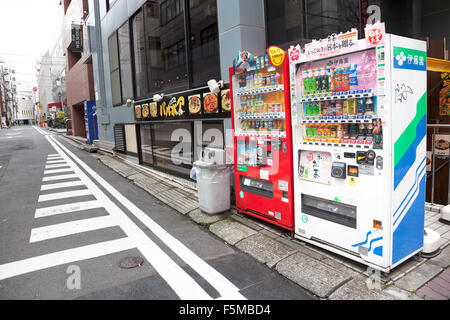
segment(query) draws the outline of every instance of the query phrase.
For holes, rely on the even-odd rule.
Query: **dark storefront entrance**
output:
[[[194,161],[200,158],[205,147],[211,147],[224,149],[226,145],[225,140],[226,121],[230,119],[230,98],[228,89],[224,89],[217,95],[210,93],[208,89],[199,89],[179,94],[175,94],[158,102],[150,100],[135,105],[135,116],[139,134],[138,138],[139,162],[143,164],[168,173],[182,177],[188,178]]]

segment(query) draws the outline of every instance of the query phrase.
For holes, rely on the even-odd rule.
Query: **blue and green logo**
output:
[[[426,52],[418,50],[400,47],[394,47],[393,54],[393,58],[394,68],[415,70],[426,71]]]

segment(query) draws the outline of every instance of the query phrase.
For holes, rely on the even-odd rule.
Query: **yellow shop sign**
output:
[[[270,46],[267,50],[270,60],[271,64],[274,66],[279,66],[283,63],[285,56],[285,51],[282,49],[276,46]]]

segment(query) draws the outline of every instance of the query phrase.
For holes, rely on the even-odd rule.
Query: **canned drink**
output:
[[[273,120],[269,120],[268,123],[268,129],[271,130],[273,129]]]

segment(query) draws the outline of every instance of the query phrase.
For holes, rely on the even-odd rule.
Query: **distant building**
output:
[[[9,125],[14,122],[15,112],[17,104],[16,99],[17,89],[16,85],[15,70],[9,66],[5,64],[0,65],[0,123],[3,126]]]
[[[42,113],[40,116],[43,120],[47,120],[51,118],[51,107],[56,105],[70,117],[70,110],[68,110],[66,100],[65,78],[66,68],[66,59],[62,47],[62,38],[60,36],[52,50],[48,50],[39,62],[37,69],[38,96],[37,100],[40,104]]]
[[[31,124],[32,122],[35,118],[35,114],[33,98],[31,93],[29,94],[20,93],[18,94],[17,95],[17,108],[16,112],[15,119],[19,124]]]

